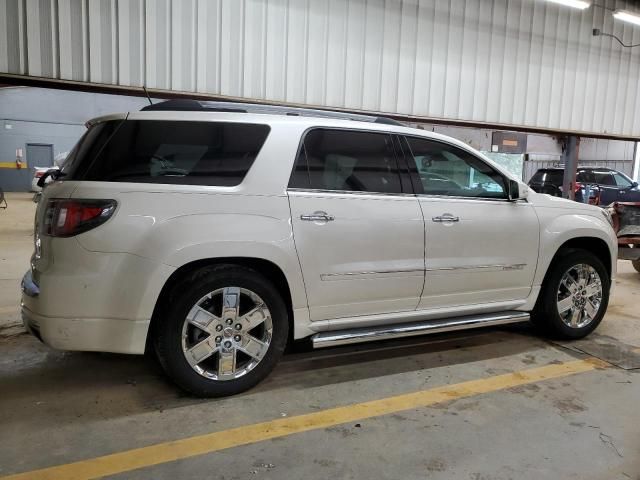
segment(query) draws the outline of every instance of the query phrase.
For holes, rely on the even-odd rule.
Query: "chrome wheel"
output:
[[[579,264],[573,266],[562,275],[557,294],[557,309],[561,319],[568,326],[572,328],[583,328],[592,322],[599,311],[602,300],[603,289],[600,277],[596,270],[589,264]]]
[[[266,355],[272,338],[273,326],[271,315],[264,301],[253,291],[237,287],[226,287],[209,293],[200,299],[191,309],[185,319],[182,331],[182,348],[185,359],[194,370],[204,377],[214,380],[233,380],[241,377],[255,368]]]

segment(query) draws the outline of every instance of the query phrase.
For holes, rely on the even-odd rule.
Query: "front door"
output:
[[[616,201],[623,201],[618,198],[620,188],[617,184],[611,171],[604,169],[602,170],[593,170],[594,181],[597,183],[600,189],[600,205],[608,205]]]
[[[306,133],[290,183],[289,198],[295,243],[302,269],[312,321],[336,318],[414,310],[418,305],[424,282],[424,224],[418,201],[402,181],[390,134],[375,132],[318,128]]]
[[[424,189],[419,198],[425,220],[426,254],[426,275],[425,286],[419,309],[468,306],[526,299],[529,294],[537,264],[539,240],[539,222],[533,207],[525,201],[508,202],[505,178],[482,159],[468,151],[447,143],[416,137],[407,137],[410,156],[416,166],[418,187]]]

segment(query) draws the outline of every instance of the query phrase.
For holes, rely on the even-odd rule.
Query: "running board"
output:
[[[511,311],[505,312],[443,319],[401,324],[323,332],[315,334],[311,337],[313,348],[321,348],[382,340],[393,339],[476,328],[488,326],[496,326],[522,322],[530,319],[529,313]]]

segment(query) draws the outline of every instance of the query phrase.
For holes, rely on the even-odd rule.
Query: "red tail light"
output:
[[[35,174],[35,178],[39,178],[42,177],[45,172],[43,171],[36,171]]]
[[[97,227],[107,221],[113,215],[117,203],[113,200],[73,200],[53,199],[48,201],[44,216],[43,234],[56,237],[70,237],[87,231]]]
[[[575,182],[574,187],[574,192],[577,193],[582,187],[581,183],[577,182]]]

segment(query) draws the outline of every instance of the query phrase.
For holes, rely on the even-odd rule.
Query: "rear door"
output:
[[[600,205],[608,205],[613,202],[618,201],[619,192],[620,188],[616,184],[614,177],[611,171],[607,170],[594,170],[593,173],[596,182],[600,189]]]
[[[506,192],[506,179],[483,160],[467,151],[450,144],[421,137],[406,137],[412,169],[417,173],[417,187],[423,191],[418,196],[425,220],[426,253],[425,258],[426,270],[425,285],[419,309],[447,308],[523,300],[529,296],[537,263],[539,244],[539,222],[533,206],[525,201],[508,202]]]
[[[418,305],[424,282],[424,224],[418,201],[402,180],[397,161],[392,137],[386,133],[342,129],[316,128],[307,132],[303,140],[288,190],[295,243],[303,273],[311,319],[316,320],[414,310]]]

